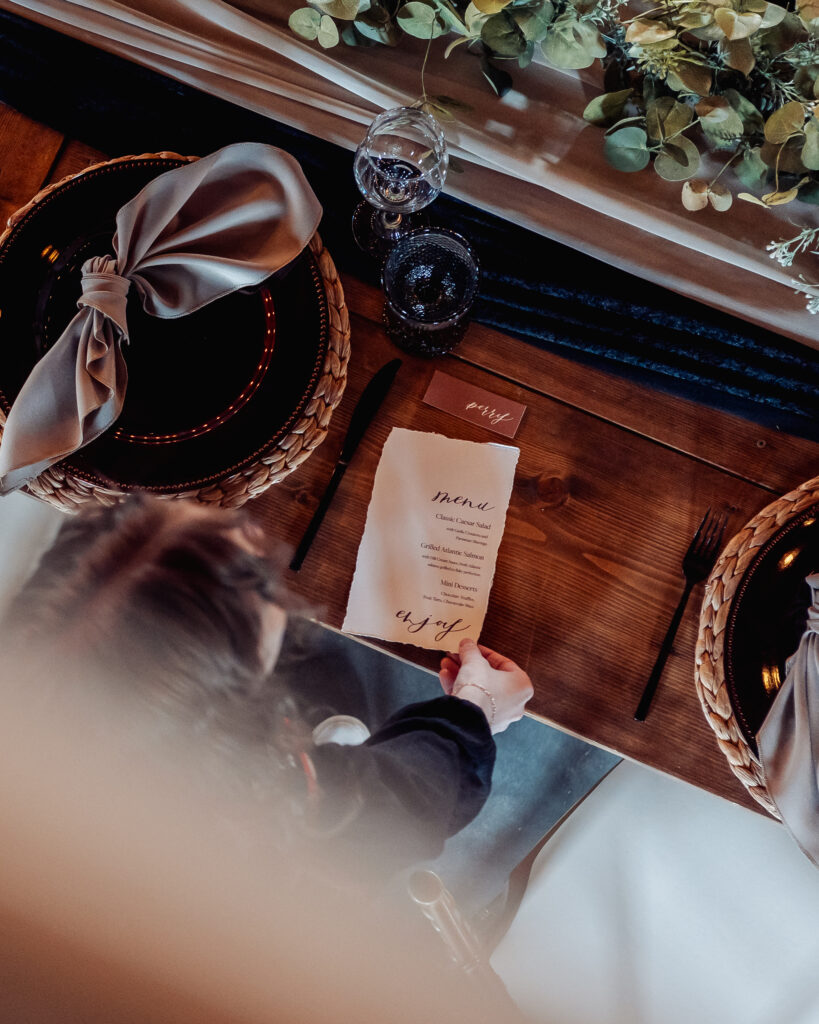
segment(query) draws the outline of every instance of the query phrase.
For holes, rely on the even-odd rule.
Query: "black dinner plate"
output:
[[[810,590],[804,579],[819,568],[819,502],[806,508],[782,525],[761,548],[746,570],[734,597],[726,626],[724,657],[725,679],[735,716],[746,741],[756,751],[756,735],[785,677],[785,663],[798,646],[805,628],[810,599]]]
[[[129,378],[122,414],[109,431],[61,463],[71,474],[95,484],[169,492],[203,486],[252,463],[272,449],[300,417],[312,395],[324,363],[328,332],[327,304],[321,275],[310,251],[306,248],[297,258],[258,287],[226,296],[187,316],[166,320],[146,314],[132,288],[127,313],[130,341],[124,349]],[[185,162],[179,159],[149,156],[103,165],[60,184],[25,213],[0,248],[0,406],[7,412],[34,364],[55,341],[77,311],[82,263],[90,256],[111,253],[116,212],[154,177]]]

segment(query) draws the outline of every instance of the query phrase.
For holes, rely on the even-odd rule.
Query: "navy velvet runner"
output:
[[[451,197],[441,195],[430,209],[430,220],[465,234],[477,248],[482,270],[481,292],[474,318],[537,346],[789,432],[819,440],[819,352],[640,279]],[[326,212],[320,230],[340,270],[377,285],[378,266],[358,250],[351,236],[350,216],[359,198],[352,177],[352,154],[344,149],[181,84],[163,76],[5,12],[0,12],[0,99],[28,115],[113,156],[166,149],[201,156],[233,141],[261,140],[290,151],[299,159]]]

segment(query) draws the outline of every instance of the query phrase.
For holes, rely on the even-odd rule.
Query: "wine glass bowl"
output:
[[[384,111],[373,120],[354,157],[354,175],[356,183],[366,201],[357,208],[353,221],[353,230],[359,245],[368,251],[383,252],[398,236],[419,225],[410,216],[431,203],[444,187],[448,164],[447,148],[443,131],[432,116],[418,108],[398,107]]]

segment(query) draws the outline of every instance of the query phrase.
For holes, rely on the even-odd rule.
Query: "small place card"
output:
[[[425,403],[470,422],[480,424],[497,433],[511,438],[515,437],[527,406],[498,396],[486,390],[469,384],[436,369],[423,399]]]
[[[385,444],[376,474],[343,626],[344,631],[436,650],[456,650],[461,637],[478,640],[485,616],[520,450],[512,446],[452,439],[436,434],[393,428]]]

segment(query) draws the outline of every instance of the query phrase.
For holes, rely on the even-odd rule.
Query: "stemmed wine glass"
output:
[[[353,233],[360,248],[377,255],[384,255],[399,236],[420,225],[413,214],[430,204],[443,188],[448,165],[447,149],[443,130],[431,115],[416,107],[398,107],[384,111],[375,118],[355,153],[354,174],[357,185],[366,201],[359,204],[353,217]]]

